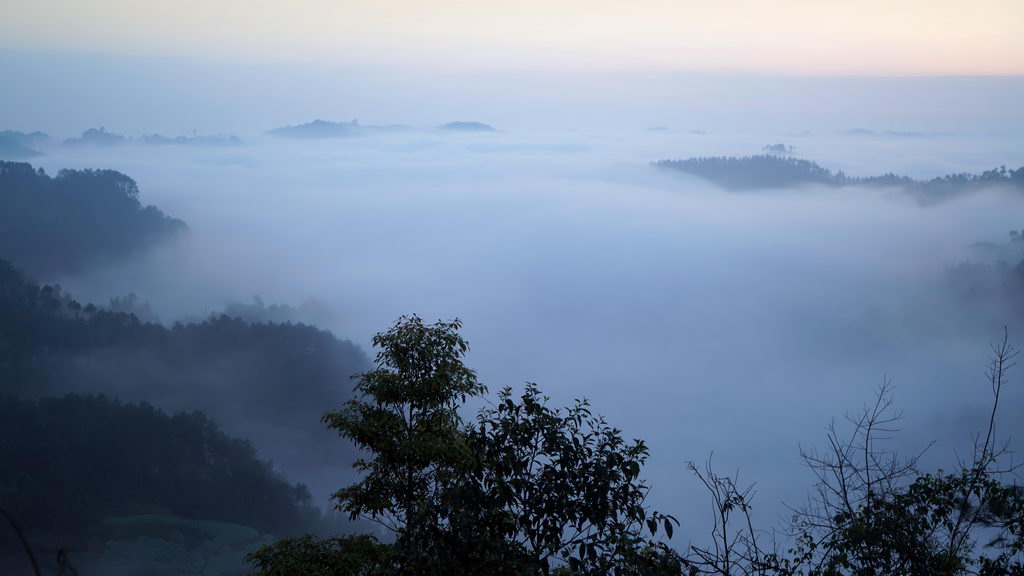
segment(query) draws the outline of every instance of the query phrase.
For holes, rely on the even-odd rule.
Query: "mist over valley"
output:
[[[781,38],[748,29],[732,44],[716,44],[727,18],[709,6],[693,14],[711,26],[685,50],[654,21],[609,8],[552,7],[537,24],[560,22],[580,35],[508,38],[525,12],[507,12],[501,26],[464,6],[442,23],[415,9],[383,28],[375,7],[345,15],[320,5],[310,10],[347,31],[345,44],[309,21],[299,26],[271,7],[246,9],[221,38],[161,13],[200,53],[168,49],[183,41],[127,10],[153,43],[117,50],[81,30],[78,49],[41,49],[12,31],[0,45],[0,73],[11,81],[0,96],[0,573],[301,576],[488,574],[515,576],[1021,574],[1024,498],[1013,448],[1024,436],[1024,390],[1016,363],[1024,325],[1024,78],[998,57],[987,60],[996,72],[947,56],[949,71],[909,57],[875,62],[872,42],[850,60],[842,34],[810,37],[747,5],[812,49],[793,59]],[[659,65],[662,51],[683,54],[704,45],[709,65]],[[348,23],[358,16],[394,43],[385,47]],[[620,20],[623,60],[604,51]],[[836,61],[822,64],[813,47],[834,44]],[[945,46],[918,29],[919,48]],[[1001,23],[1020,11],[1000,5]],[[34,23],[35,7],[16,16]]]

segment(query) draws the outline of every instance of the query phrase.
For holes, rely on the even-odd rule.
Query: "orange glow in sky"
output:
[[[412,66],[421,69],[503,68],[724,70],[792,74],[937,75],[1024,75],[1024,0],[571,0],[289,0],[0,0],[0,47],[10,49],[194,56],[253,61],[286,60],[348,64]]]

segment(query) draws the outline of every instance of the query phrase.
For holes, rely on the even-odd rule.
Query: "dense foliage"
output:
[[[32,274],[49,277],[62,273],[79,271],[91,265],[111,259],[127,256],[184,230],[185,226],[181,221],[168,217],[154,206],[143,206],[139,200],[139,190],[135,181],[121,173],[111,170],[62,170],[53,178],[25,163],[0,162],[0,257],[12,260]]]
[[[821,167],[816,162],[778,154],[779,150],[769,146],[769,154],[740,157],[703,157],[680,160],[663,160],[653,163],[657,167],[680,171],[708,180],[729,189],[740,190],[783,188],[808,185],[845,186],[857,185],[868,186],[903,186],[923,200],[935,201],[957,194],[989,186],[1008,186],[1024,190],[1024,167],[1014,170],[1001,167],[986,171],[980,174],[953,174],[926,180],[917,180],[891,173],[882,175],[866,177],[855,177]]]
[[[556,573],[584,575],[943,576],[1024,574],[1024,490],[1007,481],[1015,468],[1004,466],[1007,449],[996,439],[995,426],[1000,397],[1017,354],[1006,337],[994,346],[989,372],[993,404],[986,431],[978,434],[973,458],[960,460],[951,472],[921,470],[916,457],[904,458],[884,446],[900,416],[892,413],[891,389],[883,385],[874,404],[849,420],[853,430],[846,436],[830,425],[825,452],[802,451],[804,462],[818,479],[806,506],[795,509],[786,546],[757,528],[751,518],[753,490],[741,488],[734,479],[691,464],[690,469],[709,491],[715,512],[710,545],[691,545],[681,552],[654,538],[661,529],[671,538],[676,520],[645,507],[648,486],[638,477],[649,453],[642,441],[627,442],[581,400],[566,409],[553,409],[534,384],[517,397],[507,388],[467,426],[457,412],[464,398],[484,393],[473,372],[461,364],[468,345],[458,334],[459,321],[426,325],[416,316],[401,319],[388,332],[376,335],[378,369],[361,375],[357,396],[340,411],[326,414],[323,421],[364,450],[368,457],[355,464],[363,479],[335,494],[339,510],[376,520],[395,535],[392,543],[382,543],[371,537],[286,539],[248,556],[259,576],[282,576],[286,574],[361,575],[495,574],[520,576]]]
[[[361,535],[318,539],[313,536],[285,538],[271,546],[265,546],[248,556],[249,561],[262,576],[384,576],[395,569],[395,553],[391,547],[383,545],[373,536]]]
[[[237,523],[281,535],[315,529],[320,516],[304,486],[288,484],[267,462],[259,460],[250,442],[228,436],[200,412],[169,415],[146,404],[127,404],[102,396],[70,396],[34,400],[0,397],[0,504],[30,532],[45,535],[46,541],[61,540],[81,544],[87,531],[106,518],[139,514],[161,514]],[[10,545],[5,528],[3,542]]]
[[[338,508],[354,517],[365,517],[380,523],[395,534],[400,574],[440,573],[445,567],[436,551],[438,542],[452,520],[450,508],[440,505],[471,463],[471,457],[461,430],[461,420],[456,410],[461,400],[484,392],[474,373],[460,361],[468,346],[457,333],[458,323],[426,325],[417,317],[400,320],[390,331],[375,336],[374,345],[380,349],[376,359],[377,369],[361,374],[353,397],[342,410],[324,415],[324,423],[372,457],[357,460],[354,466],[363,475],[360,481],[335,493]]]
[[[517,400],[509,387],[500,392],[494,407],[482,410],[468,435],[470,446],[481,462],[475,478],[486,498],[484,505],[496,509],[491,517],[503,519],[495,528],[524,557],[534,573],[546,572],[556,560],[582,574],[607,574],[652,573],[648,562],[672,562],[673,555],[659,544],[645,539],[644,529],[652,536],[662,529],[671,538],[676,518],[648,510],[644,503],[649,488],[638,476],[650,453],[642,440],[624,441],[621,431],[608,425],[603,418],[594,416],[584,399],[563,410],[552,408],[535,384],[529,384]]]
[[[502,574],[515,575],[548,574],[557,569],[590,575],[679,573],[681,559],[663,544],[649,539],[663,529],[671,536],[675,519],[649,510],[644,503],[649,488],[638,476],[649,452],[641,441],[626,442],[619,431],[591,415],[584,401],[564,411],[550,408],[535,386],[529,386],[518,404],[509,390],[502,392],[496,408],[483,410],[472,427],[463,422],[457,409],[468,398],[486,391],[461,360],[469,347],[458,333],[459,321],[426,324],[415,316],[401,318],[389,331],[376,335],[377,369],[360,375],[355,397],[340,410],[326,414],[323,421],[368,454],[355,464],[362,480],[335,493],[338,510],[377,521],[394,535],[394,543],[384,544],[362,540],[287,540],[252,555],[251,561],[262,576],[291,573],[439,575]]]
[[[103,393],[127,401],[148,401],[165,410],[201,410],[234,434],[241,434],[253,441],[263,453],[291,472],[291,460],[297,465],[339,454],[330,434],[315,422],[326,406],[338,405],[349,397],[348,377],[367,368],[368,361],[360,348],[323,330],[300,324],[251,323],[223,315],[199,322],[166,326],[140,321],[135,315],[78,303],[55,286],[38,286],[6,261],[0,260],[0,393],[32,398],[69,393]]]

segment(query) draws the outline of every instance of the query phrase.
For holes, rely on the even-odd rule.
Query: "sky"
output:
[[[642,130],[657,126],[708,132],[800,134],[857,129],[900,132],[1024,134],[1024,36],[1016,32],[1024,17],[1024,3],[1018,0],[778,1],[725,0],[714,2],[648,0],[550,1],[383,0],[372,2],[309,0],[270,2],[259,0],[90,0],[0,0],[0,126],[6,129],[47,132],[62,140],[96,126],[127,135],[213,133],[253,136],[275,127],[319,119],[430,127],[456,120],[483,121],[503,130]]]
[[[334,64],[384,65],[437,71],[467,69],[681,70],[696,71],[721,70],[776,74],[825,75],[1015,75],[1024,73],[1024,36],[1018,32],[1024,17],[1024,4],[1018,0],[828,0],[722,0],[714,2],[687,0],[521,0],[514,2],[487,0],[378,0],[374,1],[298,0],[287,2],[259,0],[38,0],[4,0],[0,5],[0,47],[11,50],[185,56],[242,61],[298,61]]]
[[[432,71],[317,63],[242,63],[178,56],[90,54],[0,51],[0,76],[6,80],[0,95],[0,129],[47,132],[60,140],[98,126],[130,137],[145,134],[234,134],[244,139],[279,126],[303,124],[317,118],[345,122],[356,118],[363,124],[403,124],[426,129],[457,120],[485,122],[502,131],[641,131],[660,126],[676,130],[748,135],[755,132],[777,139],[803,134],[864,129],[899,132],[987,134],[1024,134],[1024,76],[998,77],[957,76],[929,77],[793,76],[714,72],[625,71]]]

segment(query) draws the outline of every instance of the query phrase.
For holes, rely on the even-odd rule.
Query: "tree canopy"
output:
[[[326,406],[335,406],[349,398],[348,378],[370,365],[363,351],[356,345],[308,324],[251,322],[223,315],[200,321],[167,326],[143,321],[133,314],[77,302],[57,286],[38,285],[6,261],[0,260],[0,394],[25,398],[100,393],[126,401],[146,401],[171,412],[200,410],[231,432],[246,437],[281,468],[293,474],[308,472],[310,463],[351,453],[351,447],[337,447],[333,436],[316,421]]]
[[[1006,336],[994,345],[989,372],[993,406],[987,427],[977,437],[975,452],[949,472],[922,470],[916,457],[904,458],[884,446],[900,416],[893,412],[890,387],[882,386],[875,403],[851,418],[849,436],[830,425],[825,452],[802,451],[805,464],[818,478],[806,506],[795,508],[784,543],[754,526],[751,489],[692,462],[690,468],[708,491],[715,513],[709,545],[692,544],[678,551],[657,535],[672,537],[677,519],[647,508],[648,486],[639,476],[650,452],[641,440],[625,441],[620,431],[593,414],[584,399],[565,409],[552,408],[538,387],[530,383],[519,396],[507,387],[470,422],[463,422],[458,409],[465,398],[485,393],[475,376],[461,361],[469,346],[458,334],[459,321],[426,324],[414,316],[401,318],[389,331],[376,335],[378,369],[360,375],[356,396],[339,411],[326,413],[323,421],[362,448],[367,457],[356,464],[362,480],[335,493],[338,510],[379,521],[394,538],[383,542],[370,535],[320,539],[312,537],[286,539],[248,556],[259,576],[305,573],[337,576],[413,574],[583,575],[853,576],[1024,575],[1024,489],[1007,482],[1006,451],[994,434],[999,399],[1017,354]]]
[[[61,273],[79,272],[96,263],[128,256],[184,231],[184,223],[168,216],[152,205],[146,207],[140,202],[138,185],[130,177],[113,170],[61,170],[54,178],[26,163],[0,162],[0,258],[10,259],[35,276],[52,277]]]
[[[325,414],[324,422],[367,454],[355,464],[361,480],[333,495],[339,511],[377,521],[395,537],[391,544],[348,539],[286,540],[250,556],[255,568],[265,576],[284,574],[287,569],[316,573],[328,557],[336,560],[332,574],[510,574],[548,574],[558,569],[586,575],[678,573],[681,559],[662,543],[649,539],[662,530],[671,536],[676,519],[649,510],[644,503],[649,487],[638,477],[649,452],[642,441],[626,442],[619,431],[593,415],[583,400],[565,411],[549,408],[536,386],[529,386],[518,403],[506,389],[494,408],[481,411],[475,424],[469,426],[458,413],[463,402],[486,391],[462,360],[469,345],[459,334],[460,321],[428,323],[412,316],[400,318],[390,330],[375,335],[377,369],[359,375],[354,397],[340,410]]]
[[[319,529],[320,515],[304,486],[290,484],[267,462],[258,458],[250,442],[229,436],[201,412],[185,412],[169,415],[146,404],[123,403],[104,396],[70,395],[33,401],[0,395],[0,504],[32,533],[44,535],[47,541],[60,540],[82,543],[88,531],[106,518],[142,514],[160,514],[237,523],[281,536]],[[5,531],[2,542],[9,542]]]

